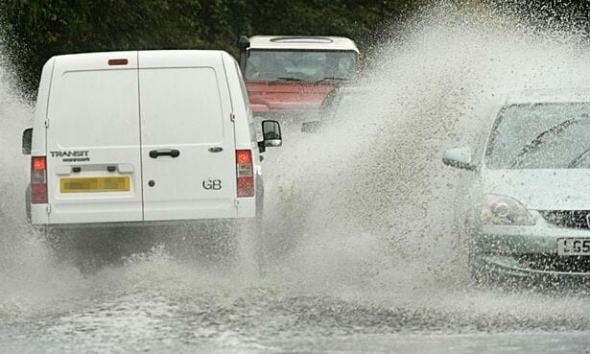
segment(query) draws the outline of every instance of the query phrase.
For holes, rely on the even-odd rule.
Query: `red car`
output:
[[[317,111],[327,94],[336,86],[356,81],[360,73],[360,53],[354,42],[345,37],[291,36],[255,36],[250,38],[241,37],[237,44],[241,51],[240,64],[245,80],[251,106],[255,116],[272,116],[283,121],[298,117],[303,113],[308,117],[311,112]]]

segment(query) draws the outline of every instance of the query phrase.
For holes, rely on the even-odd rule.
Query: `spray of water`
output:
[[[499,18],[488,13],[466,13],[443,7],[414,18],[405,32],[382,48],[379,63],[366,82],[375,95],[355,110],[342,116],[337,126],[319,136],[302,138],[292,144],[288,142],[273,167],[278,176],[273,180],[274,201],[269,229],[279,245],[286,242],[292,251],[278,274],[279,278],[292,280],[298,288],[336,295],[355,293],[364,299],[375,296],[421,307],[434,301],[463,313],[468,303],[487,312],[514,305],[512,301],[488,303],[477,298],[467,302],[457,291],[467,288],[466,254],[461,226],[465,218],[466,205],[461,204],[461,198],[469,173],[444,167],[440,159],[445,148],[471,145],[491,126],[493,111],[508,92],[531,89],[584,88],[589,87],[590,57],[576,35],[544,31],[532,31],[508,18]],[[542,305],[531,300],[528,304],[538,310]]]
[[[20,134],[31,115],[31,108],[17,99],[3,80],[0,84],[1,147],[10,153],[1,154],[2,219],[0,273],[0,318],[20,318],[48,311],[59,313],[85,306],[100,312],[95,303],[125,303],[128,310],[154,298],[212,312],[207,319],[215,323],[252,323],[253,318],[269,318],[267,325],[283,320],[260,309],[270,301],[278,313],[284,308],[310,310],[301,297],[336,298],[367,306],[365,316],[337,301],[317,322],[354,321],[361,327],[376,323],[390,329],[394,318],[400,323],[414,320],[416,326],[439,319],[434,327],[478,325],[482,328],[524,325],[547,326],[555,321],[575,327],[587,320],[578,309],[587,307],[580,298],[559,301],[539,295],[524,296],[471,293],[468,287],[459,226],[464,206],[457,201],[466,173],[443,167],[440,159],[445,148],[472,144],[478,133],[489,126],[491,109],[504,92],[531,88],[584,87],[589,81],[590,58],[572,34],[529,31],[511,19],[485,13],[466,13],[440,6],[409,21],[406,29],[380,49],[373,71],[367,74],[365,85],[375,93],[355,110],[338,119],[338,123],[320,135],[289,135],[283,148],[267,152],[265,163],[266,206],[265,211],[265,247],[271,263],[266,278],[245,277],[239,266],[234,274],[218,274],[181,263],[161,247],[129,258],[123,265],[106,268],[93,275],[82,276],[74,268],[54,265],[40,241],[24,227],[23,195],[28,161],[19,154]],[[177,308],[164,310],[176,314]]]

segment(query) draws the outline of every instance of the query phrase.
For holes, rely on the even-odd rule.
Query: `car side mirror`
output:
[[[32,128],[28,128],[23,131],[22,140],[22,153],[25,155],[29,155],[31,154],[32,146],[32,138],[33,130]]]
[[[262,144],[265,148],[268,147],[278,147],[282,146],[282,137],[280,124],[276,121],[272,120],[266,120],[262,122],[262,131],[263,139]]]
[[[301,132],[304,133],[315,133],[319,131],[322,125],[322,122],[318,121],[312,121],[308,122],[303,122],[301,128]]]
[[[466,147],[458,148],[449,149],[445,151],[442,159],[444,164],[451,167],[468,170],[472,171],[476,169],[476,166],[472,164],[472,152],[470,148]]]

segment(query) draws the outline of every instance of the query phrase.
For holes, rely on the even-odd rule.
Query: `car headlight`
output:
[[[523,205],[514,199],[505,196],[497,195],[486,195],[483,199],[483,203],[480,216],[481,221],[483,224],[494,225],[535,225],[536,220]]]

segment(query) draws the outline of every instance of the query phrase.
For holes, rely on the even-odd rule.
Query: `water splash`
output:
[[[239,264],[235,272],[218,273],[179,261],[159,247],[83,277],[75,268],[50,262],[42,243],[24,225],[23,191],[28,170],[28,160],[20,155],[20,132],[28,125],[32,109],[9,90],[4,80],[0,84],[0,121],[7,124],[0,131],[0,145],[7,154],[0,155],[3,194],[0,220],[5,227],[0,232],[0,323],[55,315],[64,321],[50,327],[59,334],[88,325],[120,339],[107,317],[117,325],[117,308],[132,317],[143,311],[159,318],[158,322],[146,317],[137,329],[124,317],[129,335],[146,333],[156,325],[164,333],[177,333],[176,328],[199,327],[199,334],[192,333],[188,341],[216,335],[222,332],[263,337],[280,334],[282,329],[291,328],[305,333],[354,330],[371,332],[423,328],[430,329],[513,330],[518,327],[587,329],[589,307],[579,293],[559,299],[541,294],[472,291],[466,284],[465,258],[456,217],[461,218],[464,207],[457,196],[468,174],[441,166],[443,149],[474,143],[480,131],[489,127],[491,110],[505,92],[530,88],[589,87],[590,57],[574,34],[531,31],[510,19],[488,14],[459,12],[443,7],[415,17],[403,32],[381,49],[373,72],[367,73],[366,86],[375,93],[367,102],[340,118],[338,124],[321,135],[292,136],[282,148],[267,152],[264,165],[266,190],[265,245],[272,262],[266,279],[245,278]]]
[[[438,289],[465,285],[467,280],[466,262],[461,229],[466,207],[459,198],[469,174],[444,167],[440,161],[445,148],[473,144],[491,124],[493,110],[508,92],[529,89],[562,88],[581,88],[590,86],[590,57],[577,35],[564,36],[564,32],[534,31],[519,25],[512,19],[489,14],[461,12],[439,6],[433,11],[416,17],[402,34],[382,48],[375,72],[369,73],[366,84],[374,93],[373,97],[340,118],[337,126],[319,136],[298,138],[285,144],[283,151],[268,159],[274,163],[270,169],[277,175],[271,181],[271,215],[267,227],[273,231],[268,244],[280,251],[286,247],[293,251],[283,265],[298,274],[295,280],[332,288],[335,282],[354,284],[366,289],[367,274],[373,276],[375,288],[382,289],[384,284],[417,292],[430,288]]]

